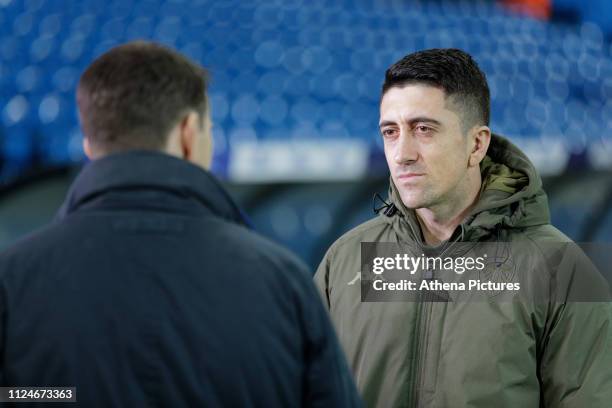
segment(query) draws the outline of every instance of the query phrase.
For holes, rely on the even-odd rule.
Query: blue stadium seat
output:
[[[275,139],[284,134],[301,138],[348,137],[364,139],[373,146],[380,146],[377,135],[377,114],[383,70],[404,54],[426,47],[461,47],[472,53],[489,78],[492,95],[492,125],[510,137],[537,138],[552,134],[564,139],[572,152],[581,149],[591,140],[612,137],[609,102],[612,97],[612,46],[598,25],[587,22],[579,24],[547,23],[510,14],[490,1],[376,2],[367,0],[238,2],[159,0],[84,0],[67,9],[59,2],[41,0],[11,1],[0,3],[0,103],[3,134],[25,123],[39,135],[49,126],[67,126],[64,133],[54,130],[52,135],[71,134],[76,126],[74,92],[80,73],[91,60],[121,42],[136,39],[152,39],[174,46],[211,70],[211,98],[216,131],[228,139],[223,154],[228,155],[233,141]],[[52,158],[69,160],[80,155],[69,154],[68,136],[58,137]],[[228,156],[218,155],[216,159],[227,162]]]

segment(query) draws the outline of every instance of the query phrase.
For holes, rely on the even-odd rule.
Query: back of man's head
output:
[[[458,112],[461,118],[464,131],[478,125],[489,126],[490,104],[490,94],[485,75],[470,55],[458,49],[429,49],[410,54],[393,64],[386,72],[382,90],[382,96],[392,87],[401,87],[413,84],[424,84],[440,88],[444,91],[448,101],[455,112]]]
[[[187,113],[196,112],[202,121],[208,109],[206,95],[207,75],[204,69],[173,50],[154,43],[138,41],[115,47],[98,58],[88,67],[81,77],[77,92],[77,100],[82,128],[91,149],[97,152],[96,156],[135,149],[156,150],[164,150],[168,142],[169,133]]]

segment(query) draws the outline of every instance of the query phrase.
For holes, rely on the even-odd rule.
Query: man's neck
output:
[[[450,199],[439,205],[429,208],[420,208],[415,211],[424,237],[425,243],[429,245],[436,245],[451,238],[455,230],[469,214],[478,201],[481,183],[480,176],[478,180],[474,180],[466,193],[459,194],[455,199]]]

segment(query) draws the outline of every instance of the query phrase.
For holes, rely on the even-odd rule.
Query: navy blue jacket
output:
[[[358,395],[326,312],[308,270],[289,253],[248,230],[237,207],[210,173],[182,160],[160,153],[140,151],[113,155],[87,164],[72,186],[56,222],[20,242],[0,255],[0,346],[1,352],[0,381],[3,386],[76,386],[78,405],[86,407],[292,407],[296,406],[339,407],[359,405]]]

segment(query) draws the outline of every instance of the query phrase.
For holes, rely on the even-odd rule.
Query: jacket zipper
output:
[[[430,290],[424,293],[420,292],[417,305],[417,316],[414,327],[417,340],[413,349],[412,359],[410,372],[412,381],[410,397],[411,403],[410,407],[415,408],[422,408],[419,404],[420,400],[420,392],[424,385],[424,376],[425,378],[424,368],[426,360],[426,356],[420,351],[427,342],[428,329],[428,318],[432,308],[431,302],[435,299]],[[462,240],[464,233],[464,226],[460,223],[461,233],[461,237],[449,244],[438,256],[442,256],[445,253],[457,243]],[[424,280],[432,281],[435,280],[433,271],[428,270],[424,272]]]
[[[419,383],[419,362],[421,335],[422,327],[421,329],[421,324],[423,304],[422,296],[419,292],[416,308],[417,306],[417,312],[414,327],[414,331],[416,339],[412,348],[410,370],[410,395],[409,393],[410,408],[417,408],[418,396],[419,388],[417,384]]]
[[[420,408],[420,398],[421,390],[424,386],[426,354],[422,352],[426,350],[426,346],[428,335],[428,319],[431,312],[431,303],[433,300],[433,295],[428,291],[421,295],[419,301],[417,321],[415,325],[417,330],[416,335],[417,340],[414,348],[412,376],[413,380],[412,387],[412,402],[410,406],[414,408]],[[424,280],[433,281],[433,276],[426,276]]]

